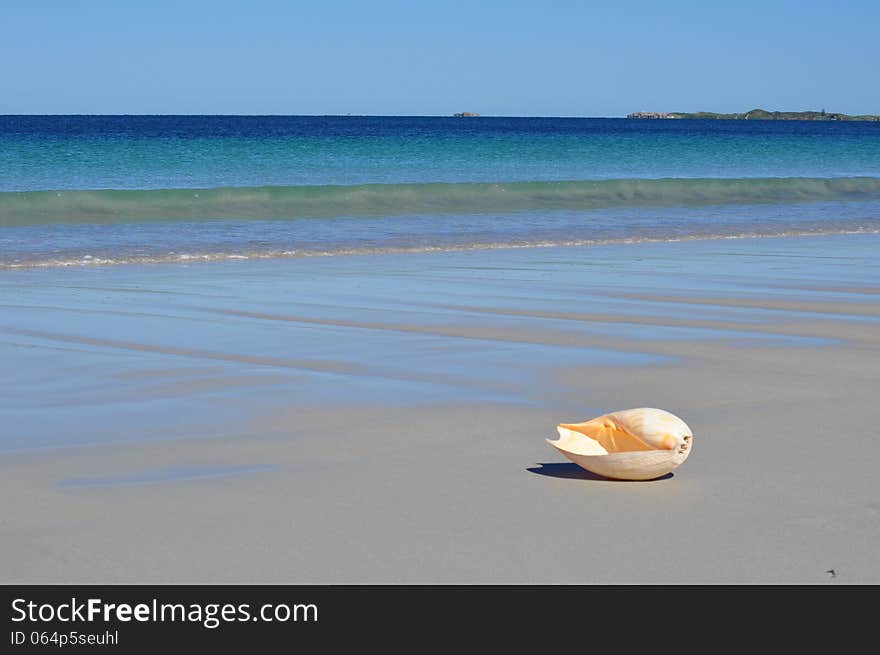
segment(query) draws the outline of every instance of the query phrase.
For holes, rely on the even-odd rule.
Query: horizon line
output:
[[[59,112],[43,113],[0,112],[0,118],[19,117],[228,117],[251,118],[284,118],[299,117],[332,118],[473,118],[538,119],[637,119],[640,117],[630,115],[642,113],[680,113],[693,114],[706,113],[710,114],[743,113],[749,112],[719,112],[704,110],[689,112],[657,112],[639,110],[628,114],[606,115],[561,115],[539,114],[477,114],[462,116],[457,113],[449,114],[369,114],[347,113],[343,114],[333,113],[253,113],[197,113],[193,112],[175,113],[128,112],[118,113],[103,112],[97,113],[84,113],[80,112],[66,113]],[[797,110],[769,110],[758,108],[749,111],[761,110],[771,113],[803,113],[824,111],[815,109]],[[848,116],[872,116],[875,114],[857,113]],[[830,114],[845,114],[833,110]]]

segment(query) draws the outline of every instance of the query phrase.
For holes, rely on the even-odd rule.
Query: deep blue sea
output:
[[[633,241],[880,231],[880,122],[723,121],[552,118],[141,116],[0,116],[0,267],[58,266],[505,247],[524,247]]]

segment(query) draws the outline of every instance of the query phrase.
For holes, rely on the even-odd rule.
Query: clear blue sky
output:
[[[880,0],[735,2],[658,0],[624,2],[483,0],[434,2],[374,0],[254,1],[3,0],[0,9],[0,113],[145,113],[446,115],[463,109],[493,115],[618,116],[637,110],[679,110],[742,111],[758,106],[779,110],[825,109],[852,113],[880,113]]]

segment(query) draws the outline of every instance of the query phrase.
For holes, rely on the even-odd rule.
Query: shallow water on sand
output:
[[[815,317],[815,312],[724,305],[723,298],[834,299],[849,303],[835,320],[877,321],[857,307],[871,296],[813,288],[880,279],[873,254],[879,237],[851,236],[464,252],[176,265],[6,271],[0,279],[0,353],[13,376],[4,376],[0,396],[8,427],[0,438],[3,451],[113,442],[234,435],[242,418],[279,406],[349,403],[394,404],[461,402],[542,403],[554,385],[546,373],[560,367],[644,366],[669,360],[652,343],[705,341],[774,346],[821,346],[832,341],[798,334],[796,321]],[[778,320],[793,322],[790,332],[767,332],[762,325]],[[683,302],[657,298],[673,288]]]

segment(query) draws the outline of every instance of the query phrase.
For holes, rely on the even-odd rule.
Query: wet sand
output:
[[[0,382],[0,503],[0,578],[3,582],[554,583],[880,583],[880,494],[876,482],[880,336],[880,236],[855,235],[316,259],[7,271],[0,275],[0,354],[7,373]],[[556,424],[634,406],[661,406],[685,418],[695,433],[693,454],[671,477],[649,482],[608,482],[571,465],[546,443]]]

